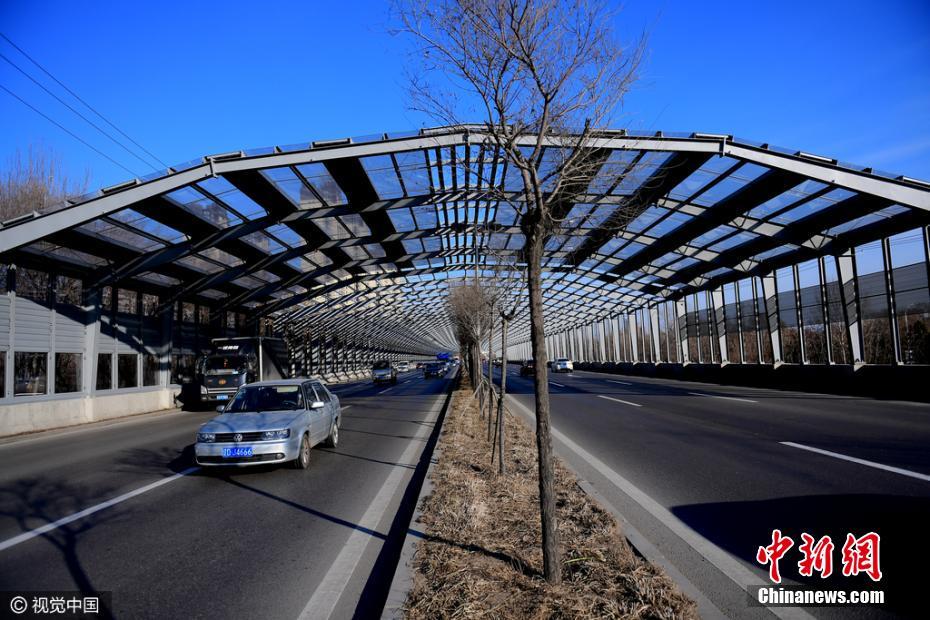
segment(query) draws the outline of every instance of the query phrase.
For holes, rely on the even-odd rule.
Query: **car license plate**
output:
[[[241,447],[223,448],[223,457],[227,458],[246,457],[253,457],[253,448],[249,446],[245,447]]]
[[[220,400],[228,400],[229,396],[230,395],[224,394],[219,394],[221,395],[217,395],[217,399]]]

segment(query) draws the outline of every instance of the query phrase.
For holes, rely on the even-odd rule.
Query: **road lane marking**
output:
[[[0,552],[39,536],[75,521],[138,496],[200,470],[200,466],[193,466],[173,475],[143,486],[111,499],[85,509],[71,515],[15,536],[0,543]]]
[[[550,380],[550,383],[553,385],[560,387],[565,387],[565,385]]]
[[[637,503],[655,519],[679,537],[736,584],[740,590],[745,590],[748,585],[771,586],[771,582],[748,569],[727,552],[688,526],[650,496],[565,435],[553,425],[550,430],[553,437],[610,482],[614,486]],[[812,620],[813,616],[801,608],[793,607],[765,607],[769,612],[784,620]],[[531,423],[535,422],[535,413],[509,393],[507,397]]]
[[[642,405],[637,403],[616,398],[602,395],[598,395],[598,397],[604,399],[625,404],[637,407],[642,407]]]
[[[350,404],[351,405],[347,405],[341,406],[340,411],[344,411],[349,408],[353,406]]]
[[[393,388],[388,388],[378,393],[379,395],[382,394],[386,393],[390,391],[395,388],[391,387]]]
[[[930,476],[909,470],[891,466],[846,455],[830,451],[791,442],[778,442],[782,445],[788,446],[859,464],[878,469],[891,472],[925,481],[930,482]]]
[[[413,470],[405,467],[394,467],[359,521],[340,552],[315,590],[299,616],[299,620],[322,619],[331,617],[350,580],[364,555],[369,543],[380,540],[373,536],[371,532],[378,532],[378,528],[394,497],[413,474]],[[443,405],[446,395],[444,391],[437,397],[434,405],[423,421],[429,424],[420,425],[413,438],[397,461],[399,463],[409,463],[415,466],[424,446],[425,437],[432,431]]]
[[[607,380],[607,382],[612,383],[628,386],[632,386],[634,384],[630,383],[621,381],[611,380]]]
[[[758,403],[758,401],[742,398],[727,396],[693,392],[688,392],[688,394],[696,396],[709,397],[730,400],[752,403]]]

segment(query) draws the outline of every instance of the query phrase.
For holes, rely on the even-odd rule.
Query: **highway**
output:
[[[214,415],[214,411],[158,413],[112,423],[17,438],[0,444],[0,590],[75,590],[112,592],[111,614],[118,618],[211,617],[295,618],[304,617],[369,617],[378,611],[393,572],[394,537],[405,532],[408,521],[394,516],[416,490],[410,482],[433,435],[436,419],[446,399],[448,379],[423,380],[420,373],[405,373],[397,386],[373,386],[366,382],[335,386],[333,390],[341,399],[343,418],[338,449],[314,448],[309,471],[303,472],[284,467],[208,470],[192,467],[192,445],[198,426]],[[63,524],[59,521],[80,513],[81,518]]]
[[[550,374],[551,406],[556,452],[580,474],[600,500],[624,516],[634,537],[642,537],[653,558],[661,560],[697,599],[703,616],[772,617],[764,608],[750,606],[745,586],[768,582],[768,570],[754,560],[758,547],[770,544],[773,528],[793,537],[796,543],[780,563],[786,584],[820,581],[818,576],[804,582],[798,574],[800,532],[834,540],[834,575],[817,586],[849,590],[870,586],[869,578],[841,576],[841,548],[849,531],[860,537],[870,531],[881,534],[880,559],[887,605],[882,607],[807,608],[816,617],[872,617],[897,614],[912,615],[926,606],[922,598],[928,543],[925,524],[930,523],[930,405],[703,384],[577,371],[572,374]],[[510,408],[530,420],[533,399],[531,378],[521,378],[513,364],[508,369],[508,391],[515,397]],[[796,618],[795,609],[780,608],[777,614]]]

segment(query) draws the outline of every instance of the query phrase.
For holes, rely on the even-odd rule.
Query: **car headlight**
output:
[[[208,393],[208,389],[203,384],[202,386],[201,384],[200,389],[201,394],[206,394]]]
[[[262,440],[268,441],[273,440],[287,439],[290,435],[290,429],[283,429],[285,430],[264,431],[262,434]]]
[[[216,437],[215,433],[198,433],[197,437],[197,441],[201,443],[210,443],[215,442]]]

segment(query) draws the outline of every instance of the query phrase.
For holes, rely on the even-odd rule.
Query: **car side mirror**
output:
[[[316,401],[311,404],[310,409],[313,410],[323,408],[325,405],[325,403],[321,401]]]
[[[225,412],[226,405],[220,405],[216,407],[216,411],[219,413],[221,413]]]

